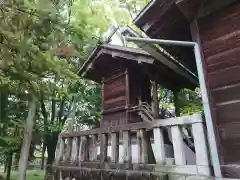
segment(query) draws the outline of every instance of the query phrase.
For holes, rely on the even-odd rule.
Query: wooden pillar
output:
[[[179,95],[179,90],[173,90],[174,99],[175,113],[176,117],[179,117],[180,115],[180,110]]]
[[[153,112],[154,118],[158,118],[159,114],[159,110],[158,95],[158,87],[156,82],[155,81],[152,83],[153,91]]]

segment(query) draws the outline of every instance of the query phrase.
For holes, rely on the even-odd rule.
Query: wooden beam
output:
[[[106,127],[98,128],[90,130],[83,131],[79,132],[67,133],[62,133],[61,136],[66,138],[69,137],[79,136],[88,135],[92,135],[100,133],[118,132],[123,131],[131,131],[135,132],[140,129],[152,129],[158,127],[163,127],[179,125],[184,125],[198,123],[203,122],[201,114],[193,114],[195,115],[178,117],[173,118],[163,119],[157,119],[151,122],[143,122],[131,124],[128,124],[110,127]]]

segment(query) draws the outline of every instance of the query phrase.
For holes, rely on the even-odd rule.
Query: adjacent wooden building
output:
[[[208,95],[211,103],[211,109],[216,131],[220,160],[224,176],[231,177],[240,178],[240,110],[240,49],[240,2],[236,0],[154,0],[149,3],[135,19],[134,23],[151,38],[188,41],[195,41],[201,45],[202,55],[204,59],[206,83],[209,91]],[[196,66],[192,50],[188,48],[171,47],[162,47],[174,56],[194,73],[196,73]]]

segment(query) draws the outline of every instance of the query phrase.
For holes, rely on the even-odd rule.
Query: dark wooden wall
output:
[[[221,157],[221,162],[224,164],[240,164],[240,3],[238,2],[216,12],[211,15],[201,19],[198,22],[199,29],[206,69],[206,74],[210,91],[210,96],[212,107],[213,116],[218,134],[219,138],[219,146]]]
[[[102,94],[102,113],[103,113],[101,125],[104,126],[114,126],[127,123],[127,114],[125,108],[128,103],[129,99],[128,93],[129,95],[128,80],[127,81],[128,77],[127,71],[119,71],[108,77],[103,81]]]
[[[119,70],[105,78],[102,83],[102,117],[101,126],[115,126],[129,123],[133,123],[142,121],[140,117],[137,113],[137,111],[133,112],[128,112],[129,108],[133,107],[138,105],[139,96],[143,102],[151,103],[151,99],[150,80],[147,75],[143,74],[139,69],[134,68],[130,68],[126,69]]]

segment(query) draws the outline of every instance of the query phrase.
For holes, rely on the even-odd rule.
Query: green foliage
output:
[[[199,88],[196,88],[195,91],[193,91],[186,89],[182,90],[179,94],[179,96],[181,115],[189,115],[197,113],[201,113],[202,111],[202,101],[201,97],[200,90]]]
[[[183,89],[179,92],[177,93],[178,97],[178,105],[180,110],[180,114],[181,116],[185,115],[189,115],[202,112],[202,102],[200,90],[201,89],[197,88],[193,91],[188,89]],[[172,91],[166,89],[160,88],[158,91],[158,95],[160,102],[160,106],[164,108],[169,110],[173,110],[175,109],[174,104],[174,96]]]

